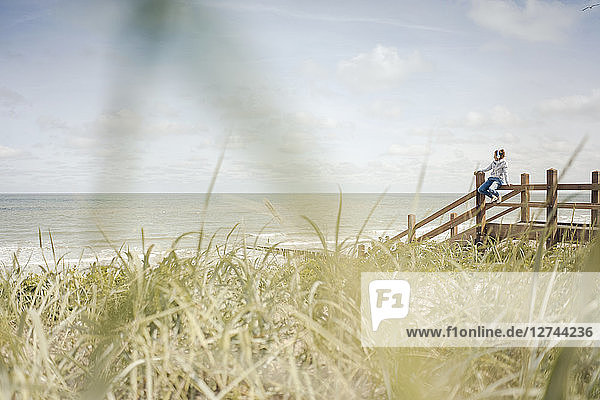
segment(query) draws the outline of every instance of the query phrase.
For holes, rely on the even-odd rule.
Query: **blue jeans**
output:
[[[483,194],[490,197],[491,198],[493,198],[493,196],[499,196],[498,192],[497,191],[490,188],[492,184],[492,183],[497,182],[499,186],[498,185],[498,189],[502,184],[502,182],[500,178],[494,177],[489,177],[487,181],[485,182],[477,189],[479,193]]]

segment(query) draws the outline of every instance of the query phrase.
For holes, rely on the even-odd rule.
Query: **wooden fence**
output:
[[[522,173],[520,185],[503,185],[498,189],[506,192],[500,202],[486,203],[485,196],[476,190],[486,180],[483,171],[476,174],[476,189],[418,222],[414,214],[408,215],[408,228],[389,240],[396,241],[406,237],[407,242],[430,239],[450,230],[450,241],[467,239],[484,240],[488,237],[501,238],[526,235],[530,238],[544,237],[549,247],[560,241],[587,241],[600,230],[599,171],[592,171],[591,183],[559,183],[557,169],[548,169],[546,175],[546,183],[538,184],[531,184],[527,173]],[[590,210],[590,224],[572,223],[558,223],[558,209],[583,210]],[[441,225],[417,237],[417,230],[448,213],[474,198],[476,206],[460,214],[451,212],[449,220]],[[590,202],[558,202],[558,191],[590,191]],[[518,222],[506,224],[493,222],[514,211],[520,211]],[[531,208],[546,208],[546,221],[536,221],[531,219]],[[546,191],[545,201],[531,201],[530,193],[534,191]],[[475,218],[475,225],[462,232],[458,232],[458,225]],[[487,217],[487,212],[494,207],[506,208],[492,216]],[[515,196],[520,196],[520,202],[509,202]]]

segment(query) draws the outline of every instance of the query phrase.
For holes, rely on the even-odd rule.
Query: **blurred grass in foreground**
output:
[[[247,254],[242,238],[233,233],[227,243],[211,243],[194,257],[182,259],[174,252],[155,265],[149,262],[150,247],[143,258],[121,251],[109,265],[93,265],[87,269],[75,267],[56,272],[25,274],[16,263],[11,270],[3,271],[0,280],[0,398],[13,399],[87,398],[208,399],[333,399],[467,399],[600,398],[600,356],[597,348],[574,349],[559,357],[560,349],[507,349],[471,348],[426,349],[362,348],[360,342],[360,273],[364,271],[438,271],[461,270],[496,271],[531,271],[537,262],[541,271],[558,270],[575,271],[597,269],[600,262],[599,242],[585,246],[560,246],[544,251],[540,259],[537,243],[526,241],[502,241],[479,249],[473,246],[430,242],[398,246],[393,252],[376,241],[369,257],[356,258],[345,255],[343,244],[329,255],[310,259],[285,259],[269,253],[259,257]]]

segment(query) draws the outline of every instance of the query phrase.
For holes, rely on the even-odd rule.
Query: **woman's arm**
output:
[[[489,163],[491,164],[487,167],[483,169],[479,169],[475,172],[485,172],[491,170],[492,168],[493,163]]]
[[[505,160],[503,160],[500,167],[500,177],[504,185],[509,185],[508,178],[507,170],[508,170],[507,164]]]

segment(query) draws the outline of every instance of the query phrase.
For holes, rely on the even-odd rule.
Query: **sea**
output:
[[[418,221],[462,196],[456,193],[388,193],[384,194],[326,193],[214,193],[209,196],[205,194],[141,193],[97,193],[93,194],[0,194],[0,266],[14,266],[16,259],[21,266],[46,266],[59,259],[63,265],[83,266],[112,260],[118,250],[140,255],[152,247],[151,256],[159,259],[173,249],[184,254],[192,254],[198,246],[199,232],[203,232],[203,246],[211,242],[220,246],[227,241],[249,246],[274,246],[292,249],[322,249],[319,231],[330,246],[337,241],[380,240],[394,236],[407,228],[407,215],[413,213]],[[590,211],[559,210],[559,221],[589,223]],[[448,213],[421,229],[417,234],[433,229],[450,219]],[[589,202],[589,193],[573,193],[568,201]],[[475,205],[472,200],[452,210],[460,214]],[[535,220],[545,220],[545,209],[532,209]],[[512,222],[518,218],[518,210],[503,217],[503,222]],[[474,222],[468,222],[459,226],[459,231],[467,228]],[[438,236],[438,240],[446,239],[448,234]],[[337,222],[341,202],[341,215]]]

